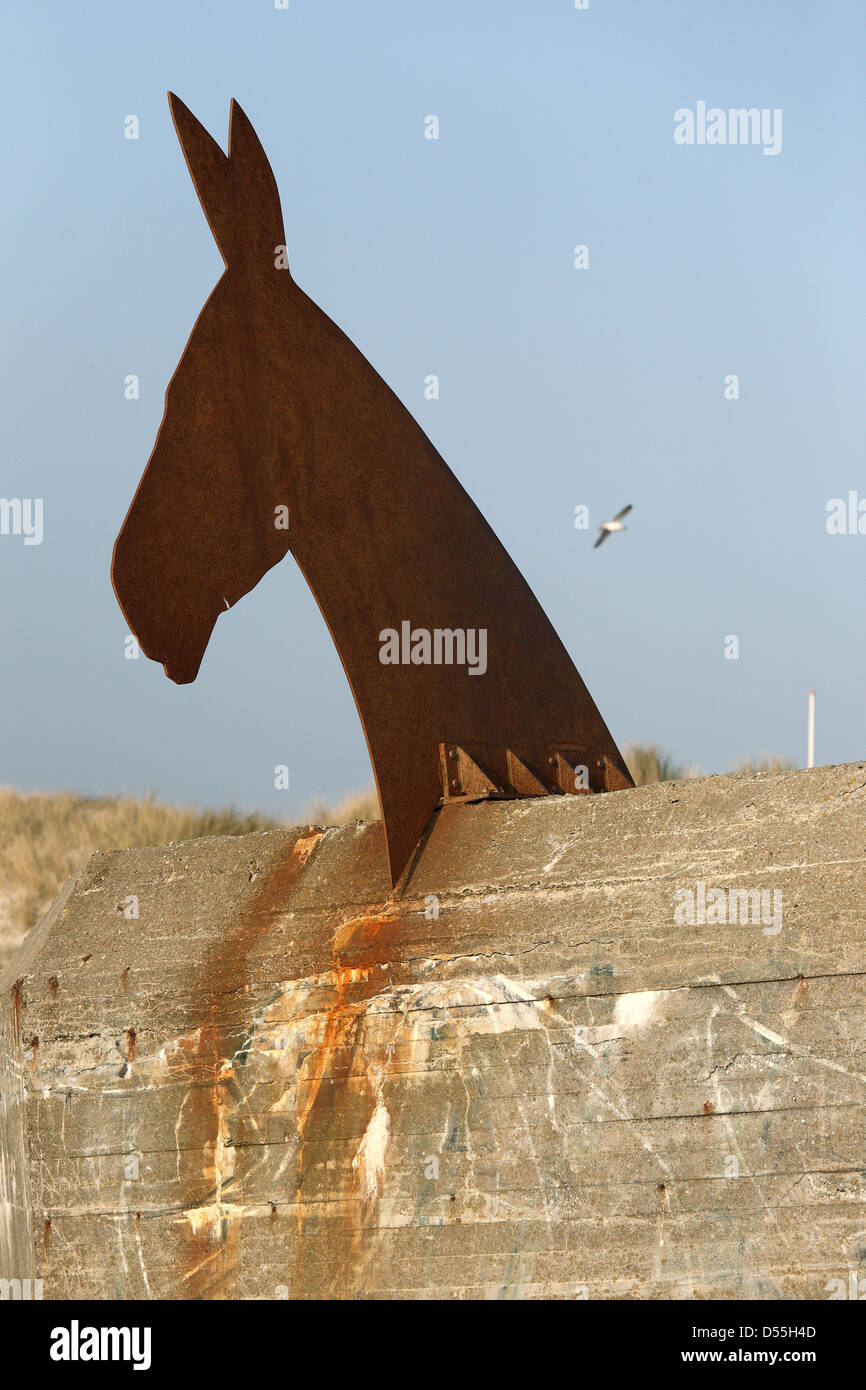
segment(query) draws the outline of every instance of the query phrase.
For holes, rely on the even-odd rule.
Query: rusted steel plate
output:
[[[509,786],[508,751],[514,753],[529,775],[522,782],[562,788],[556,753],[576,750],[595,767],[603,757],[614,771],[598,789],[632,785],[627,769],[586,687],[542,609],[491,528],[405,407],[355,346],[295,282],[287,265],[281,205],[273,173],[249,120],[232,101],[227,155],[177,97],[169,95],[172,116],[194,185],[226,267],[198,319],[167,391],[165,412],[152,453],[115,545],[111,575],[118,601],[143,651],[179,683],[194,681],[215,622],[291,550],[323,613],[344,665],[365,731],[381,805],[392,885],[397,882],[442,795],[440,743],[465,750],[494,749],[492,773]]]

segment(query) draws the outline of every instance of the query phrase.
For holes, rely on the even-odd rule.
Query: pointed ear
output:
[[[229,158],[181,100],[170,91],[168,97],[172,118],[191,178],[223,259],[228,266],[230,250],[234,244],[235,230],[234,202]]]
[[[268,264],[273,265],[277,246],[285,243],[282,213],[276,181],[262,146],[248,118],[238,103],[232,98],[230,110],[229,139],[229,156],[235,188],[235,208],[246,253],[267,259]]]

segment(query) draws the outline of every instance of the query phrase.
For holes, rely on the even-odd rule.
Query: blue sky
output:
[[[0,701],[0,782],[27,789],[134,792],[297,815],[319,794],[333,798],[372,782],[361,726],[329,636],[291,556],[218,623],[196,683],[176,688],[154,663],[124,659],[125,625],[108,581],[112,544],[154,442],[171,373],[222,266],[191,184],[170,120],[165,92],[173,89],[225,146],[230,97],[238,98],[257,130],[279,182],[294,278],[348,333],[405,402],[491,522],[553,620],[617,740],[659,741],[684,761],[714,772],[766,751],[804,761],[807,689],[817,687],[817,761],[834,763],[864,756],[864,537],[827,534],[827,501],[866,489],[863,461],[864,184],[862,173],[866,12],[854,0],[631,3],[491,0],[295,0],[282,12],[272,2],[39,5],[6,2],[0,22],[4,132],[3,497],[45,499],[43,544],[0,535],[2,682]],[[674,111],[698,103],[782,109],[783,150],[774,158],[757,147],[676,146]],[[593,552],[594,531],[575,531],[574,506],[588,505],[593,527],[630,501],[629,530]],[[290,791],[274,790],[274,765],[290,766]],[[590,247],[589,270],[573,268],[574,245]],[[141,378],[140,400],[123,398],[128,373]],[[424,118],[439,116],[440,140],[424,140]],[[424,400],[427,374],[440,376],[440,399]],[[124,139],[126,115],[139,116],[140,140]],[[739,376],[740,399],[724,399],[727,374]],[[727,635],[739,637],[739,660],[724,659]]]

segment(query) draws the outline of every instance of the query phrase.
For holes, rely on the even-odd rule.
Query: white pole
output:
[[[808,720],[807,768],[814,768],[814,726],[815,704],[815,691],[810,689],[809,695]]]

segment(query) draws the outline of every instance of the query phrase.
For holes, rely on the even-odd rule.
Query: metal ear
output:
[[[168,98],[172,118],[191,178],[207,220],[226,265],[236,237],[236,221],[234,205],[232,172],[229,158],[214,139],[180,99],[170,92]]]

